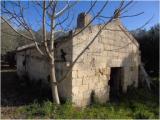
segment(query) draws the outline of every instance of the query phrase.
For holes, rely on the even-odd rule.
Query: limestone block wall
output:
[[[72,75],[72,101],[78,106],[84,106],[90,104],[91,100],[90,98],[92,92],[95,92],[95,100],[96,100],[102,103],[106,102],[109,98],[109,93],[110,87],[108,84],[109,79],[110,81],[110,76],[111,68],[114,67],[122,67],[123,69],[123,89],[124,93],[127,89],[127,85],[128,86],[134,83],[136,87],[137,86],[138,80],[138,68],[139,62],[138,47],[136,47],[129,37],[130,37],[130,35],[127,31],[128,36],[119,28],[121,27],[125,30],[119,21],[116,20],[111,23],[109,23],[93,43],[79,59],[73,68]],[[72,56],[73,62],[76,58],[86,46],[94,37],[95,35],[98,31],[101,26],[97,24],[97,26],[90,27],[82,32],[81,34],[73,39],[73,58]]]

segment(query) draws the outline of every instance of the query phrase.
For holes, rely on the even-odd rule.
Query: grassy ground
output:
[[[99,118],[104,119],[102,118],[118,119],[116,118],[131,119],[143,119],[158,119],[159,110],[158,97],[151,92],[143,88],[139,89],[135,90],[137,89],[131,88],[128,93],[122,96],[123,100],[122,98],[119,103],[108,103],[101,105],[96,103],[92,105],[85,108],[77,108],[72,106],[70,102],[66,102],[65,104],[58,106],[53,103],[49,101],[44,101],[44,102],[40,104],[36,102],[32,104],[25,106],[20,107],[16,112],[17,115],[22,116],[25,118],[65,118],[70,119],[70,118],[74,119],[79,118],[86,119]]]
[[[1,108],[1,117],[4,118],[60,118],[68,118],[76,119],[80,118],[84,119],[95,118],[107,118],[114,119],[119,118],[132,119],[136,118],[136,119],[140,118],[147,119],[158,119],[159,117],[159,88],[159,80],[158,80],[154,78],[153,82],[152,91],[150,91],[146,88],[141,88],[135,89],[131,87],[130,88],[126,94],[122,95],[119,101],[120,102],[109,102],[103,105],[96,103],[85,108],[79,108],[73,107],[71,103],[69,101],[59,106],[51,102],[51,97],[49,92],[44,89],[40,88],[35,85],[30,86],[28,90],[28,85],[16,77],[16,72],[13,70],[7,70],[8,68],[6,69],[1,71],[2,78],[1,85],[2,83]]]

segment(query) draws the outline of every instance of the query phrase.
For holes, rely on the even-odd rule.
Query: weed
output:
[[[107,118],[112,119],[119,119],[117,118],[126,119],[153,119],[158,118],[159,112],[159,108],[158,96],[153,92],[155,91],[150,91],[146,88],[142,88],[136,89],[132,87],[130,87],[127,93],[121,96],[120,102],[119,103],[109,102],[105,104],[98,104],[97,102],[91,103],[93,104],[85,108],[79,108],[73,107],[72,103],[69,101],[61,105],[55,105],[57,104],[50,102],[52,101],[45,101],[41,104],[35,101],[33,104],[24,106],[22,107],[18,110],[18,114],[24,114],[25,118],[46,118],[71,119],[94,119],[92,118],[103,119]]]

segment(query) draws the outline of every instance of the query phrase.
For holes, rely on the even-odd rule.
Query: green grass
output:
[[[121,99],[119,103],[111,103],[109,102],[105,104],[100,104],[96,103],[92,105],[85,108],[79,108],[73,107],[71,103],[67,102],[61,105],[57,105],[49,101],[44,101],[44,102],[40,104],[37,102],[32,103],[34,104],[24,106],[19,108],[17,111],[17,115],[23,116],[25,118],[53,118],[66,119],[64,118],[71,119],[79,119],[94,119],[92,118],[99,119],[108,118],[112,119],[116,119],[120,118],[125,119],[158,119],[159,117],[159,105],[158,94],[156,94],[154,90],[150,91],[146,88],[143,88],[135,89],[131,87],[130,88],[127,93],[121,96]],[[157,82],[155,85],[158,84]]]

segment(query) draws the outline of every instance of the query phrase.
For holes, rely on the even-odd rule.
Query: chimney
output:
[[[77,28],[82,28],[86,26],[90,21],[91,19],[91,15],[87,14],[84,12],[82,14],[81,12],[78,16],[77,21]]]
[[[114,19],[115,19],[119,18],[120,14],[120,10],[118,9],[116,9],[114,13]]]

